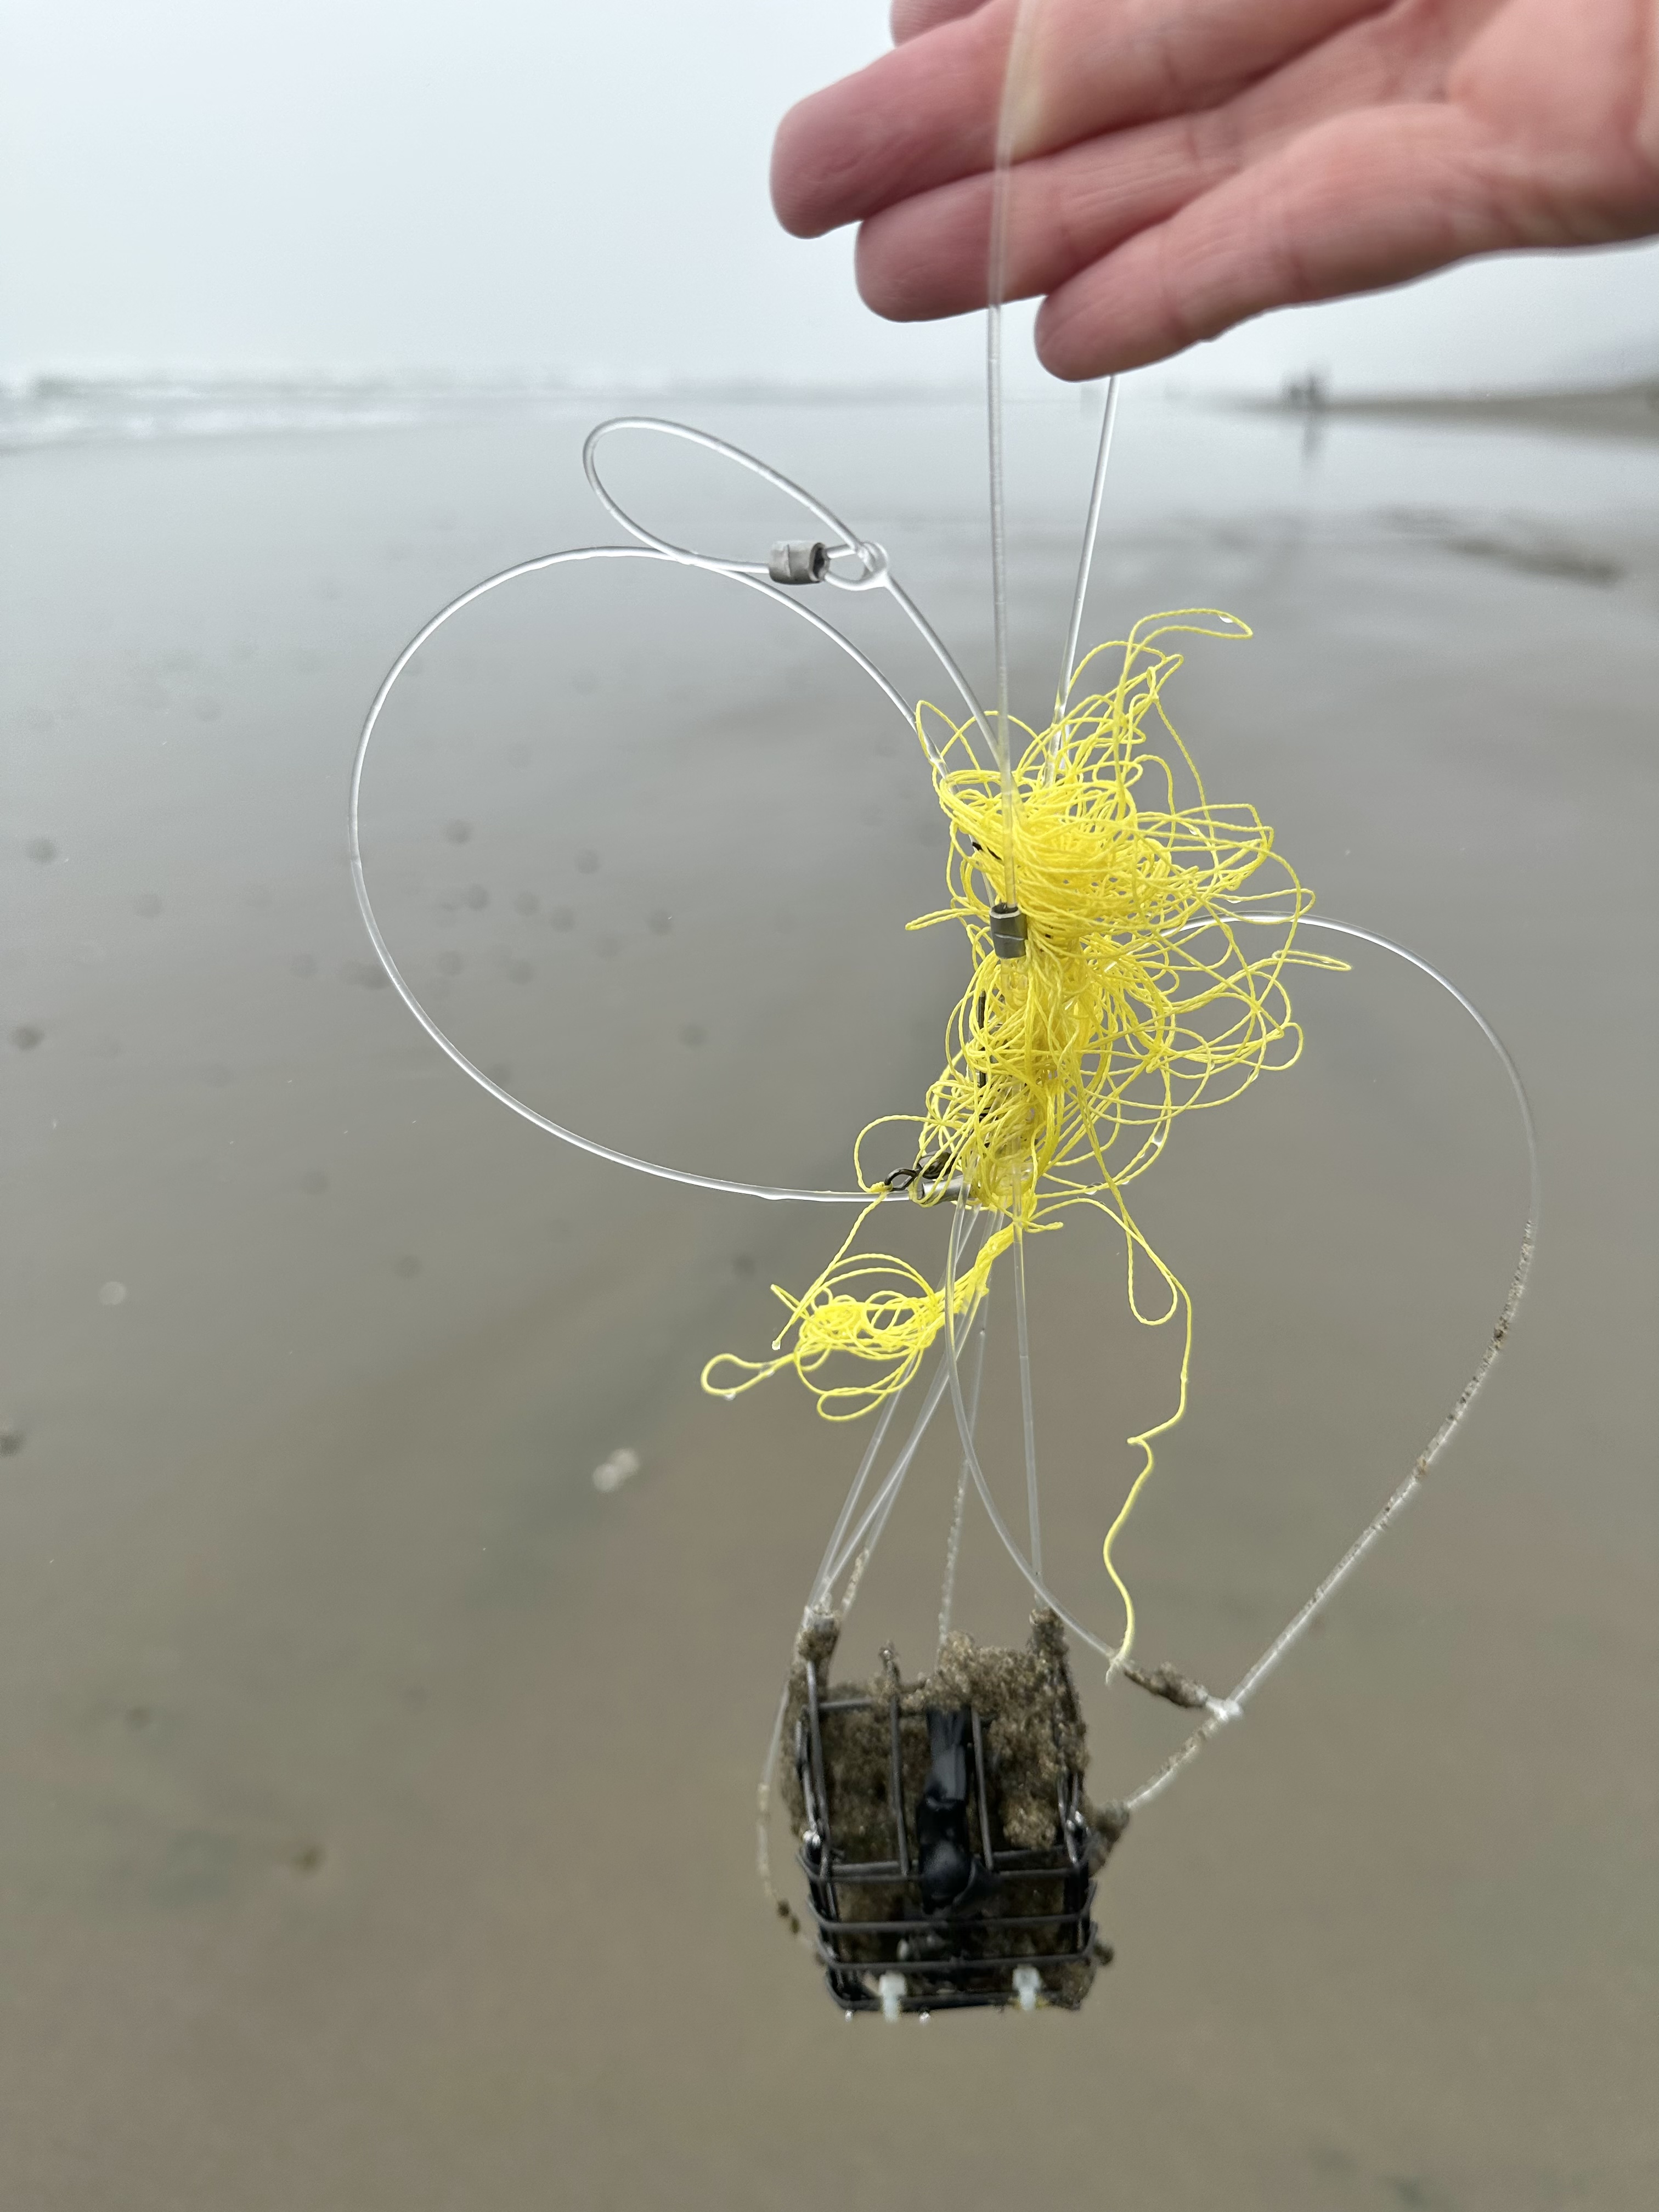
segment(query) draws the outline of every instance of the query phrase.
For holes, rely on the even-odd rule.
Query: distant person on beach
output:
[[[1040,0],[1030,21],[1024,88],[1017,88],[1006,296],[1045,296],[1036,329],[1040,359],[1058,377],[1081,380],[1158,361],[1265,310],[1391,286],[1477,253],[1607,243],[1659,234],[1659,6],[1652,0]],[[786,228],[808,237],[858,221],[858,285],[872,308],[901,321],[953,315],[984,304],[996,118],[1019,0],[892,0],[893,53],[800,103],[783,121],[774,155],[773,198]]]

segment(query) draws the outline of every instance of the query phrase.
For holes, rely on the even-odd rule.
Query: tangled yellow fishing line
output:
[[[1284,980],[1291,963],[1340,969],[1346,963],[1297,948],[1294,926],[1312,899],[1274,847],[1273,831],[1248,804],[1214,804],[1163,707],[1162,689],[1184,657],[1163,641],[1180,634],[1248,638],[1248,628],[1215,609],[1186,609],[1150,617],[1083,660],[1047,729],[1010,722],[1022,744],[1009,781],[974,757],[971,731],[924,704],[915,720],[951,835],[946,905],[908,927],[961,922],[972,947],[973,979],[947,1024],[945,1064],[919,1116],[888,1115],[866,1127],[854,1149],[858,1182],[872,1200],[817,1279],[799,1297],[774,1285],[789,1315],[768,1360],[718,1355],[703,1370],[704,1389],[731,1398],[786,1368],[794,1369],[829,1419],[856,1419],[908,1385],[949,1316],[954,1332],[972,1321],[998,1259],[1019,1237],[1059,1227],[1068,1207],[1104,1212],[1124,1237],[1128,1303],[1139,1322],[1161,1327],[1180,1315],[1184,1335],[1177,1404],[1166,1419],[1129,1439],[1144,1460],[1104,1543],[1105,1564],[1127,1610],[1126,1654],[1133,1632],[1133,1606],[1112,1561],[1112,1544],[1153,1466],[1152,1439],[1175,1425],[1185,1410],[1193,1328],[1188,1292],[1136,1226],[1123,1191],[1161,1152],[1176,1115],[1234,1098],[1261,1073],[1292,1065],[1302,1048]],[[924,1205],[957,1201],[993,1223],[961,1273],[936,1286],[904,1259],[854,1249],[868,1215],[902,1188]],[[875,1129],[915,1127],[915,1166],[875,1183],[865,1174],[864,1146]],[[1020,957],[1001,957],[993,942],[993,908],[1016,902],[1026,932]],[[1275,922],[1270,949],[1252,958],[1239,938],[1244,911]],[[1144,1261],[1165,1286],[1163,1311],[1144,1311],[1136,1279]],[[1121,655],[1109,689],[1074,700],[1085,671]]]

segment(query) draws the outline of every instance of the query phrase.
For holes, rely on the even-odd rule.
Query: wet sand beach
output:
[[[554,547],[609,538],[577,459],[598,405],[544,404],[377,428],[70,445],[5,456],[7,1261],[0,1533],[0,2203],[37,2212],[416,2212],[982,2204],[1061,2195],[1185,2212],[1636,2212],[1655,2189],[1654,864],[1659,453],[1524,430],[1334,422],[1316,453],[1281,421],[1127,406],[1090,634],[1170,605],[1231,608],[1255,640],[1195,646],[1166,699],[1215,796],[1255,800],[1327,913],[1398,938],[1459,981],[1514,1051],[1538,1114],[1546,1208],[1534,1284],[1488,1392],[1425,1494],[1251,1709],[1129,1832],[1102,1882],[1097,1917],[1118,1954],[1079,2015],[845,2023],[753,1875],[754,1785],[799,1610],[859,1449],[787,1376],[732,1406],[697,1389],[712,1352],[758,1353],[846,1220],[651,1182],[563,1148],[471,1086],[418,1030],[371,960],[344,866],[345,780],[361,716],[390,659],[434,608],[482,574]],[[392,941],[479,1064],[623,1146],[731,1176],[839,1184],[862,1121],[915,1107],[961,976],[957,947],[902,926],[939,900],[938,813],[902,723],[794,624],[641,572],[635,592],[544,579],[435,641],[368,776],[365,841]],[[1141,1218],[1195,1296],[1194,1398],[1124,1546],[1146,1657],[1230,1683],[1413,1462],[1491,1334],[1525,1210],[1525,1158],[1500,1072],[1466,1019],[1419,977],[1360,950],[1350,975],[1302,977],[1303,1062],[1177,1136],[1139,1189]],[[979,681],[987,674],[979,421],[971,404],[833,409],[757,403],[698,408],[875,536]],[[1106,1237],[1068,1227],[1032,1267],[1046,1552],[1067,1602],[1111,1633],[1098,1540],[1172,1374],[1167,1335],[1133,1328]],[[1016,708],[1047,704],[1097,418],[1071,398],[1018,410],[1013,431]],[[928,1660],[956,1463],[943,1431],[919,1463],[842,1641],[848,1670]],[[1132,1788],[1180,1736],[1181,1717],[1081,1667],[1099,1798]],[[616,479],[727,554],[780,533],[730,486],[618,458]],[[1022,1632],[1021,1585],[973,1520],[957,1618],[988,1641]],[[1008,1363],[993,1352],[987,1457],[1011,1510],[1018,1488]],[[911,689],[919,666],[869,608],[852,611]]]
[[[1346,395],[1321,391],[1313,398],[1291,397],[1270,404],[1292,410],[1383,422],[1431,423],[1468,428],[1490,428],[1612,440],[1620,443],[1659,441],[1659,380],[1651,378],[1601,387],[1476,394]]]

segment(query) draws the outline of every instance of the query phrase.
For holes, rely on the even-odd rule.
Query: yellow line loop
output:
[[[1163,707],[1163,686],[1183,663],[1172,636],[1249,637],[1246,626],[1213,609],[1153,615],[1080,662],[1071,690],[1101,657],[1115,675],[1106,688],[1071,702],[1046,729],[1009,725],[1024,740],[1014,767],[1012,834],[1000,773],[974,760],[969,731],[924,704],[915,720],[950,836],[945,905],[908,926],[961,925],[974,954],[973,980],[946,1023],[945,1065],[918,1115],[884,1115],[860,1134],[854,1168],[873,1201],[815,1281],[799,1297],[775,1285],[788,1316],[767,1360],[718,1356],[703,1370],[704,1388],[730,1397],[793,1368],[830,1419],[858,1419],[908,1385],[945,1322],[947,1293],[902,1259],[853,1249],[884,1186],[866,1176],[866,1142],[877,1130],[913,1132],[911,1164],[959,1179],[963,1201],[1000,1218],[949,1291],[953,1313],[970,1321],[998,1259],[1019,1234],[1061,1227],[1064,1209],[1082,1203],[1106,1212],[1125,1236],[1127,1304],[1142,1325],[1184,1324],[1177,1404],[1167,1419],[1127,1439],[1145,1457],[1103,1543],[1104,1566],[1125,1607],[1124,1653],[1133,1638],[1135,1609],[1112,1550],[1155,1464],[1152,1441],[1181,1420],[1187,1401],[1194,1320],[1187,1291],[1134,1225],[1122,1191],[1160,1155],[1178,1115],[1236,1098],[1261,1074],[1291,1066],[1302,1049],[1285,979],[1290,966],[1346,964],[1296,946],[1296,924],[1313,902],[1252,805],[1213,802]],[[992,947],[991,912],[1012,880],[1026,921],[1024,957],[1004,961]],[[1239,941],[1244,914],[1281,920],[1278,940],[1255,957]],[[1137,1258],[1151,1265],[1169,1293],[1164,1313],[1143,1312],[1136,1282]]]

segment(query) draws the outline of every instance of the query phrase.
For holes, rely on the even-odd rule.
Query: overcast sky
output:
[[[0,90],[0,371],[555,371],[586,379],[750,376],[791,380],[951,380],[977,373],[976,326],[884,326],[857,304],[846,237],[804,245],[777,232],[765,195],[768,152],[775,120],[795,97],[866,60],[884,45],[885,0],[0,0],[5,51]],[[1488,262],[1376,300],[1275,315],[1175,365],[1180,380],[1257,386],[1317,365],[1348,387],[1528,381],[1659,367],[1659,248]]]

